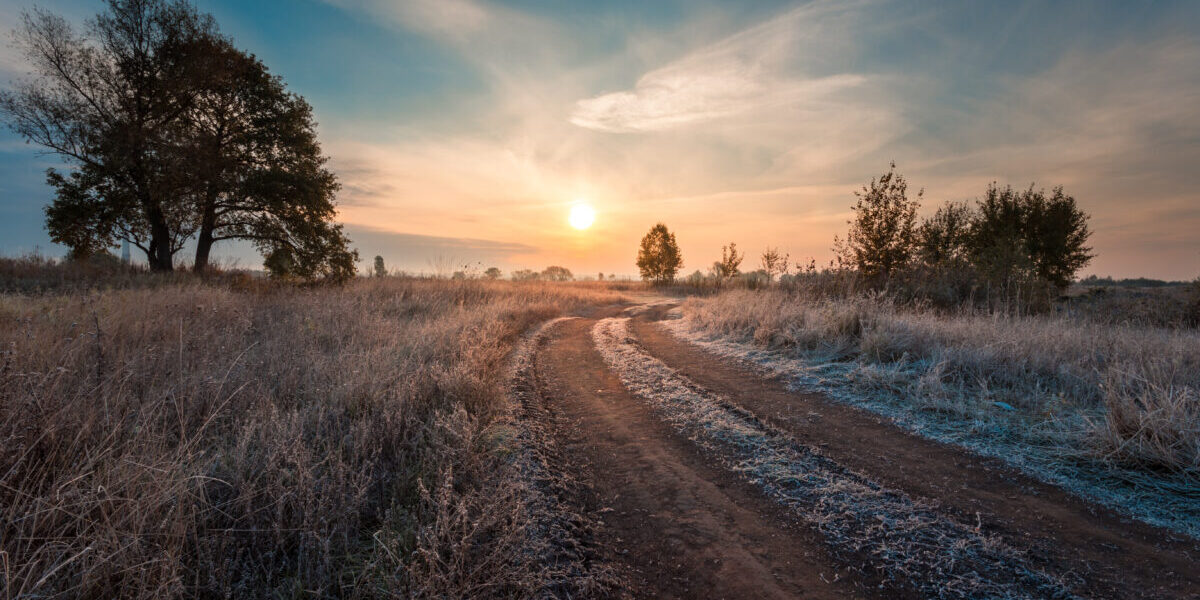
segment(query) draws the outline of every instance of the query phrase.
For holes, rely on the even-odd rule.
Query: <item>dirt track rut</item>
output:
[[[601,517],[601,542],[637,597],[714,598],[779,598],[924,597],[936,589],[889,569],[898,563],[888,531],[851,522],[848,531],[867,541],[847,549],[837,515],[824,504],[810,510],[804,502],[827,502],[806,492],[797,495],[732,468],[741,450],[705,442],[703,429],[690,430],[647,401],[646,389],[634,394],[597,349],[593,336],[597,323],[620,312],[614,308],[592,317],[569,320],[555,326],[533,360],[536,384],[543,403],[555,414],[560,445],[584,468],[589,489],[578,508]],[[980,567],[984,577],[1008,578],[986,583],[1015,597],[1041,597],[1053,589],[1083,597],[1194,597],[1200,586],[1195,570],[1195,545],[1147,526],[1132,523],[962,451],[922,440],[860,411],[815,397],[797,395],[745,368],[727,363],[670,337],[652,322],[665,312],[660,307],[627,322],[638,349],[669,367],[701,396],[726,404],[750,427],[761,427],[770,439],[813,451],[867,486],[887,486],[880,494],[918,505],[917,513],[948,543],[985,546],[981,555],[1004,568]],[[936,554],[920,550],[910,565],[930,565],[930,580],[944,576]],[[970,588],[952,588],[944,596],[972,597]],[[1012,569],[1002,564],[1008,555],[1020,566]],[[1059,588],[1037,584],[1052,580]]]

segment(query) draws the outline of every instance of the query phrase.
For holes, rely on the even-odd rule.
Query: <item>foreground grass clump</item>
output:
[[[388,278],[356,281],[343,288],[281,289],[247,293],[196,281],[144,289],[0,298],[0,596],[171,597],[180,595],[358,597],[402,595],[536,595],[537,566],[521,557],[521,499],[503,484],[506,471],[490,421],[505,410],[504,380],[507,356],[522,332],[537,321],[616,297],[608,291],[563,285],[433,281]]]
[[[683,305],[684,327],[696,334],[715,334],[771,351],[769,355],[787,357],[808,382],[879,409],[936,438],[966,444],[1067,485],[1158,522],[1200,535],[1200,506],[1195,497],[1200,478],[1200,331],[1102,323],[1092,320],[1049,316],[1019,317],[982,314],[943,314],[901,306],[876,298],[816,298],[798,291],[730,291],[712,297],[690,299]]]

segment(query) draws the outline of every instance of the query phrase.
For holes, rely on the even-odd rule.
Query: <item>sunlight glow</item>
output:
[[[576,229],[581,230],[586,229],[592,225],[595,219],[595,212],[593,208],[586,204],[580,203],[572,207],[568,219],[569,224]]]

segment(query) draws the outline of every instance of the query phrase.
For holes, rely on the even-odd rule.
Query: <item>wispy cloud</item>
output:
[[[851,100],[851,92],[867,84],[867,76],[848,72],[819,77],[812,74],[813,51],[828,51],[839,31],[828,22],[845,17],[853,11],[853,6],[817,2],[790,11],[690,53],[682,58],[644,74],[632,89],[602,94],[577,101],[569,121],[578,126],[608,132],[654,131],[675,128],[750,113],[759,118],[795,118],[796,114],[827,104],[833,100]]]
[[[761,75],[742,65],[729,64],[725,65],[680,65],[650,73],[641,79],[634,90],[611,93],[579,101],[570,119],[573,124],[591,129],[614,132],[657,131],[762,110],[782,110],[790,106],[802,107],[826,103],[840,94],[861,86],[866,78],[856,75],[841,75],[797,81],[778,81]]]

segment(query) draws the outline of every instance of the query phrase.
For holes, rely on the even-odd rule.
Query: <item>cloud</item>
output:
[[[835,100],[845,101],[867,84],[867,76],[851,73],[813,75],[816,57],[832,49],[844,21],[854,14],[856,6],[817,2],[797,8],[693,51],[683,57],[640,76],[632,90],[618,91],[578,100],[570,117],[570,122],[580,127],[609,132],[661,131],[750,113],[757,117],[790,117]]]
[[[437,40],[455,49],[467,60],[489,76],[522,64],[534,68],[547,66],[558,54],[571,47],[569,38],[554,24],[535,15],[483,0],[322,0],[345,10],[366,15],[375,23],[402,33],[418,33]],[[547,52],[547,48],[554,48],[555,52]]]
[[[617,92],[579,101],[570,119],[573,124],[594,130],[613,132],[657,131],[742,114],[750,111],[780,109],[789,105],[810,106],[826,102],[837,94],[863,85],[865,77],[849,74],[799,81],[776,81],[754,74],[747,67],[735,65],[713,66],[706,65],[694,70],[686,66],[678,66],[648,74],[639,81],[634,91]]]

